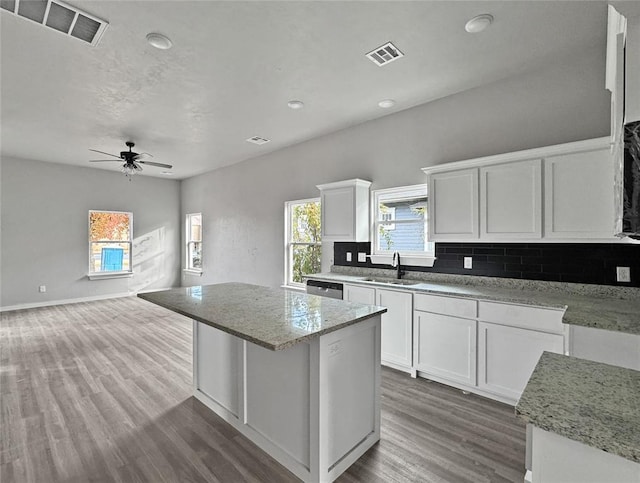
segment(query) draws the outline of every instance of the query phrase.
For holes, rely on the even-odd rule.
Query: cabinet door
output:
[[[545,160],[545,238],[613,238],[614,224],[614,178],[613,163],[608,149],[591,151],[550,157]]]
[[[410,368],[412,364],[412,293],[380,289],[376,289],[376,305],[387,307],[387,313],[382,314],[381,329],[381,357],[382,363],[388,362]]]
[[[469,169],[456,171],[432,174],[429,178],[429,240],[434,241],[478,239],[478,169]]]
[[[373,288],[354,285],[343,284],[343,300],[351,302],[366,304],[371,305],[375,305],[375,289]]]
[[[478,387],[489,392],[505,397],[515,403],[521,395],[543,351],[558,353],[563,353],[563,335],[552,334],[494,324],[478,322]]]
[[[328,238],[341,241],[355,241],[354,223],[355,195],[355,187],[343,187],[323,190],[321,194],[322,232],[322,238]]]
[[[452,381],[468,385],[476,385],[476,321],[426,312],[414,311],[415,359],[414,363],[417,370]]]
[[[530,160],[519,162],[489,166],[480,168],[480,205],[481,239],[536,239],[541,237],[542,231],[541,212],[542,214],[541,171],[541,160]]]

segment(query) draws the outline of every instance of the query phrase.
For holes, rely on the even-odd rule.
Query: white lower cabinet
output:
[[[381,360],[382,364],[410,372],[412,365],[412,300],[413,296],[411,293],[384,289],[376,289],[376,305],[387,307],[387,313],[382,314],[381,329]]]
[[[564,336],[558,334],[554,334],[484,322],[478,322],[478,388],[504,398],[510,401],[517,401],[522,393],[543,351],[558,353],[563,353]]]
[[[415,369],[426,374],[468,385],[476,385],[476,321],[462,318],[426,312],[414,311],[415,350]]]
[[[412,305],[413,294],[405,291],[381,289],[375,289],[371,287],[343,284],[343,300],[359,303],[383,306],[387,308],[387,312],[382,314],[381,329],[381,364],[410,373],[412,369]]]
[[[565,346],[565,334],[562,322],[564,310],[534,306],[412,292],[401,289],[386,289],[344,284],[343,298],[348,301],[386,307],[388,311],[382,315],[381,344],[381,364],[462,389],[510,404],[515,404],[520,397],[543,351],[563,353]]]
[[[375,288],[353,285],[343,284],[343,300],[356,303],[360,303],[370,305],[375,305]]]

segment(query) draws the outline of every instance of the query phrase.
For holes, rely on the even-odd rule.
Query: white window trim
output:
[[[113,210],[89,210],[87,219],[88,235],[88,266],[89,270],[87,276],[89,280],[99,280],[119,278],[129,278],[133,276],[133,213]],[[129,270],[106,272],[96,272],[92,271],[92,244],[101,242],[93,242],[91,239],[91,213],[114,213],[127,214],[129,217],[129,241],[118,241],[118,243],[129,243]]]
[[[290,224],[291,214],[290,214],[292,205],[293,205],[317,202],[320,204],[321,200],[320,196],[315,198],[311,198],[296,200],[286,201],[284,209],[284,274],[283,278],[284,282],[282,286],[284,288],[296,289],[299,290],[305,287],[304,283],[293,282],[289,277],[292,260],[291,250],[289,250],[290,246],[296,245],[303,246],[322,246],[321,242],[304,243],[300,242],[290,242],[291,234],[291,228]]]
[[[199,243],[203,244],[203,218],[201,212],[195,212],[193,213],[186,213],[185,218],[185,268],[183,268],[183,273],[195,276],[202,276],[203,271],[202,268],[196,268],[190,267],[190,259],[189,244],[196,241],[191,240],[191,230],[190,217],[197,215],[200,215],[201,237]],[[201,248],[201,257],[204,250]],[[203,261],[201,260],[201,266]]]
[[[414,185],[382,189],[372,191],[371,202],[371,227],[372,253],[369,257],[373,263],[380,264],[391,264],[395,250],[382,250],[378,249],[379,241],[379,233],[378,208],[381,201],[392,199],[398,201],[405,199],[428,196],[426,183],[418,185]],[[431,241],[429,246],[434,248],[432,250],[423,252],[409,251],[400,251],[401,265],[424,266],[431,267],[435,261],[435,244]],[[425,216],[424,226],[425,232],[425,236],[427,236],[428,219]],[[394,219],[394,224],[403,223],[403,220]]]

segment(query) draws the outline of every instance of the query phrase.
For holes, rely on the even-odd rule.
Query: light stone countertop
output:
[[[544,352],[537,365],[516,407],[516,414],[522,419],[540,428],[636,462],[640,462],[640,371],[610,365],[552,353]]]
[[[592,285],[472,276],[414,272],[403,279],[419,281],[414,285],[396,285],[366,281],[365,278],[382,277],[393,278],[394,270],[333,266],[332,271],[306,276],[311,279],[350,283],[410,291],[417,293],[427,293],[544,307],[562,310],[566,310],[562,319],[565,324],[577,325],[633,334],[640,334],[640,289],[614,286]]]
[[[225,283],[181,288],[139,294],[138,297],[226,332],[271,350],[281,350],[303,341],[334,331],[386,312],[386,308],[347,302],[329,298],[311,295],[301,292],[240,283]]]

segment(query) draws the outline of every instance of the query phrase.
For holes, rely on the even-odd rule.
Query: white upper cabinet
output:
[[[429,241],[467,240],[478,238],[478,172],[476,168],[464,170],[450,171],[434,174],[429,179]]]
[[[475,239],[482,241],[574,241],[614,239],[614,175],[613,162],[610,152],[610,139],[607,137],[504,154],[424,168],[429,180],[429,239],[435,241],[466,241]]]
[[[369,241],[370,234],[369,225],[369,189],[371,182],[359,179],[353,179],[328,184],[318,185],[317,188],[321,190],[321,209],[322,239],[330,241],[351,241],[360,242]]]
[[[602,180],[613,180],[614,173],[613,164],[609,149],[598,150],[550,157],[544,160],[545,180],[545,238],[564,238],[612,239],[614,232],[614,191],[612,183],[606,183]]]
[[[480,218],[481,238],[488,240],[493,239],[507,240],[524,238],[529,239],[542,238],[542,211],[541,160],[529,160],[518,162],[484,167],[480,168]]]

